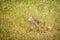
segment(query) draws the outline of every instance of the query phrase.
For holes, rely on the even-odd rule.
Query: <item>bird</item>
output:
[[[40,24],[39,20],[35,19],[31,14],[28,18],[28,21],[32,23],[34,23],[38,28],[39,23]]]

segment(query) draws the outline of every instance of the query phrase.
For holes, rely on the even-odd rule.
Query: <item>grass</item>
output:
[[[0,0],[0,40],[60,40],[59,36],[60,38],[60,7],[59,4],[60,6],[60,1],[58,0],[42,0],[44,1],[40,0]],[[37,20],[41,22],[41,23],[38,28],[35,26],[35,24],[28,21],[28,17],[31,15]]]

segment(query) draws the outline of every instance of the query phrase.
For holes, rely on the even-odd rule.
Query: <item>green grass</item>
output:
[[[60,40],[59,36],[60,38],[60,1],[58,0],[0,0],[0,40]],[[41,22],[41,23],[38,28],[36,27],[34,23],[29,22],[28,19],[31,14],[36,20],[42,21]]]

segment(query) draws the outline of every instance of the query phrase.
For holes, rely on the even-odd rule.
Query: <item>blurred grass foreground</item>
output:
[[[60,0],[0,0],[0,40],[60,40]]]

